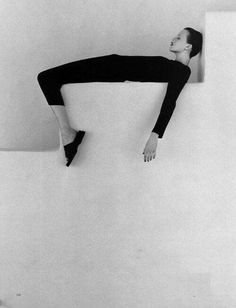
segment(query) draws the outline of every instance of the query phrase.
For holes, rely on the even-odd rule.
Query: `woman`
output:
[[[84,136],[85,132],[80,130],[77,133],[70,125],[60,90],[61,86],[68,83],[93,82],[119,82],[130,81],[153,82],[168,82],[167,91],[157,120],[143,151],[145,163],[155,158],[158,139],[162,137],[176,105],[176,101],[182,89],[188,80],[191,73],[189,66],[190,59],[201,51],[202,45],[202,34],[190,27],[186,27],[172,40],[170,45],[169,50],[175,54],[176,60],[170,60],[161,56],[131,56],[114,54],[91,58],[80,60],[55,67],[39,73],[37,77],[40,86],[48,103],[57,117],[65,153],[67,160],[66,166],[70,165]]]

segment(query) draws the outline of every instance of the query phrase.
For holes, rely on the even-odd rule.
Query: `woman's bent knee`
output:
[[[44,80],[47,75],[47,71],[42,71],[37,75],[37,79],[40,84],[43,80]]]
[[[53,75],[53,73],[51,69],[46,70],[42,71],[37,75],[37,79],[39,83],[40,84],[44,83],[46,81],[52,80],[56,80],[55,75]]]

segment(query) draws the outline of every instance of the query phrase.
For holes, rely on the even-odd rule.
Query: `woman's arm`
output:
[[[176,66],[171,73],[170,81],[168,83],[166,94],[161,107],[160,113],[154,127],[152,131],[158,134],[158,138],[162,138],[166,128],[172,115],[176,105],[176,101],[178,97],[184,86],[187,82],[191,73],[191,70],[184,70],[180,67]]]
[[[168,84],[167,90],[160,112],[159,116],[154,127],[146,144],[143,152],[144,156],[144,162],[150,161],[156,157],[156,150],[158,142],[158,138],[162,138],[162,137],[176,105],[176,101],[181,91],[189,78],[190,74],[191,74],[191,70],[187,71],[183,70],[179,67],[175,67],[172,73],[170,80]]]

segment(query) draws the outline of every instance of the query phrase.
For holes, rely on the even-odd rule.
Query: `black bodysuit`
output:
[[[79,60],[72,62],[43,71],[38,74],[38,81],[49,105],[64,105],[60,89],[63,84],[73,83],[94,82],[123,82],[127,80],[131,81],[148,82],[168,82],[167,90],[160,112],[159,116],[152,131],[157,133],[161,139],[176,105],[176,101],[182,89],[188,80],[192,70],[187,66],[177,61],[168,59],[161,56],[132,56],[112,54],[103,56]]]

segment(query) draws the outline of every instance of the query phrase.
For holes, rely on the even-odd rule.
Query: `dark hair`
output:
[[[192,28],[189,27],[183,28],[188,31],[187,39],[187,43],[191,44],[192,45],[192,49],[190,53],[190,58],[194,57],[196,55],[200,52],[202,48],[202,44],[203,40],[201,32],[198,31]]]

